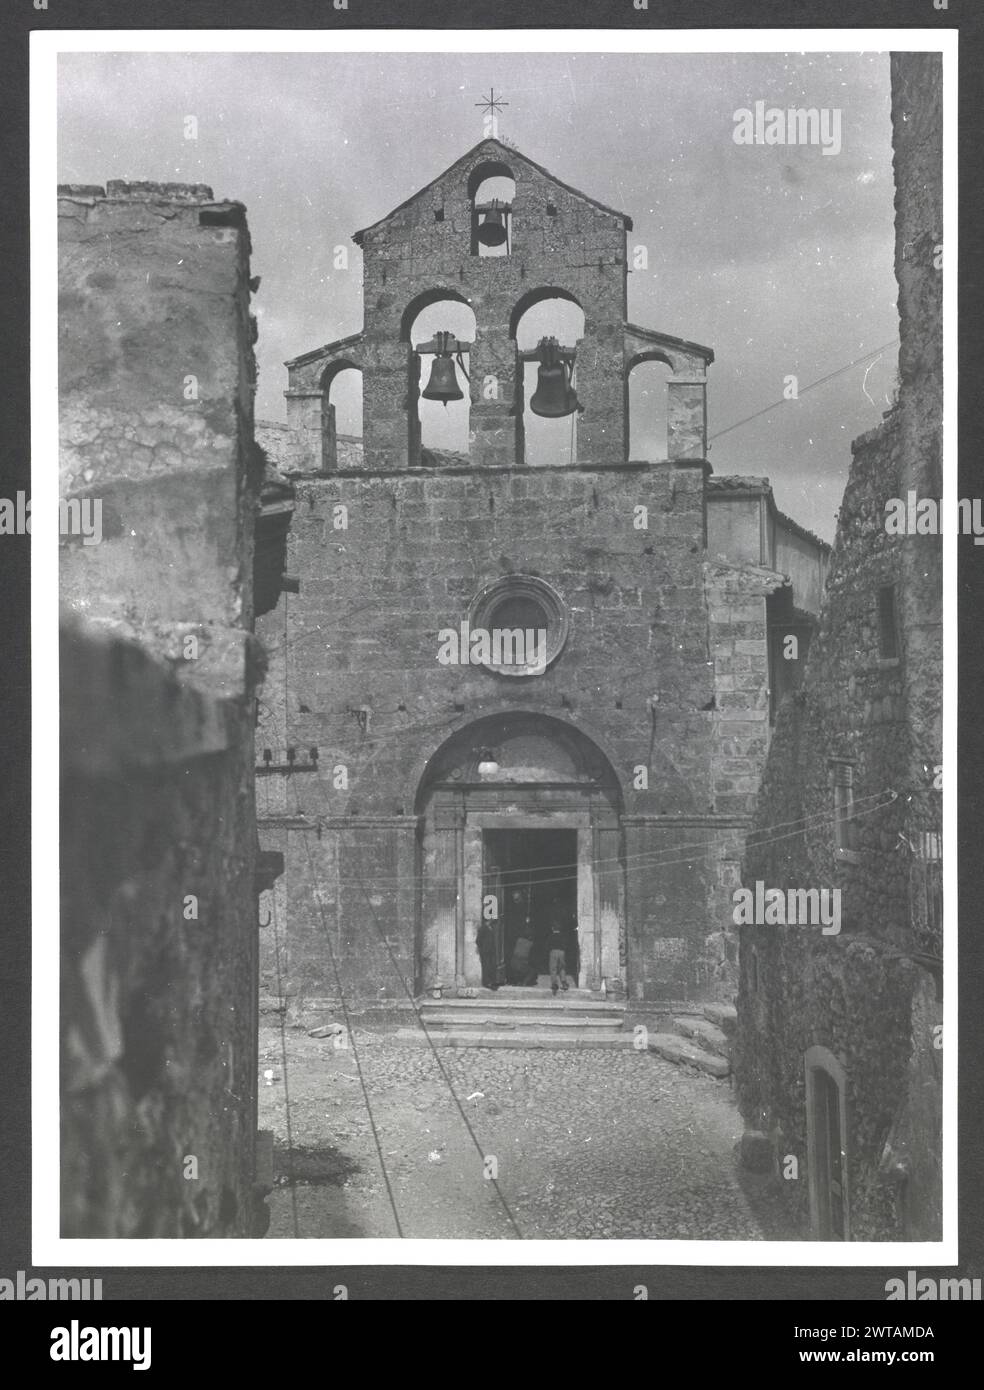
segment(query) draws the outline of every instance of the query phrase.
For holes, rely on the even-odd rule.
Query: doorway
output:
[[[823,1241],[850,1240],[847,1189],[846,1124],[846,1074],[842,1065],[825,1047],[813,1046],[806,1052],[806,1100],[811,1222],[815,1236]]]
[[[578,931],[578,835],[576,829],[513,829],[483,829],[483,902],[494,905],[495,916],[487,922],[491,931],[489,959],[483,972],[487,983],[532,987],[548,983],[549,964],[547,939],[551,920],[556,913],[568,924],[567,973],[575,987],[579,984],[580,969]]]

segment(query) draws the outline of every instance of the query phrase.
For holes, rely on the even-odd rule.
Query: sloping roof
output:
[[[383,217],[369,226],[354,233],[352,239],[360,246],[365,235],[383,224],[410,205],[460,165],[468,163],[481,151],[506,163],[521,160],[556,185],[581,200],[621,220],[626,230],[632,230],[632,221],[629,215],[612,208],[560,179],[544,167],[515,148],[493,138],[480,141],[451,165]]]
[[[772,486],[769,477],[749,475],[713,475],[708,477],[706,485],[708,492],[715,492],[720,494],[735,493],[745,493],[751,495],[766,495],[772,517],[795,534],[829,552],[833,549],[831,545],[781,511],[775,502]]]

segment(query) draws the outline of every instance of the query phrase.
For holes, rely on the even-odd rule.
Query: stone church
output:
[[[397,208],[353,237],[363,254],[364,327],[288,362],[286,424],[259,424],[256,437],[296,490],[286,592],[257,628],[271,657],[256,733],[261,848],[284,856],[285,872],[266,896],[264,988],[312,1010],[339,998],[368,1001],[479,991],[491,983],[544,988],[543,924],[558,907],[577,928],[576,986],[646,1009],[685,999],[732,999],[736,976],[731,902],[777,705],[795,688],[819,607],[830,548],[778,511],[767,478],[714,476],[707,458],[706,395],[711,348],[627,320],[629,217],[568,185],[510,145],[487,138]],[[629,373],[655,361],[664,379],[643,458],[630,450]],[[345,372],[361,380],[362,436],[339,429],[335,400]],[[476,939],[483,920],[494,933],[493,980],[480,957]]]

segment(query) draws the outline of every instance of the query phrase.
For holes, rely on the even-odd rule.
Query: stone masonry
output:
[[[254,686],[262,671],[261,651],[253,635],[253,544],[263,465],[251,433],[254,374],[249,276],[249,237],[242,205],[215,200],[207,187],[114,183],[103,188],[60,188],[60,496],[101,503],[103,536],[99,545],[64,536],[61,550],[62,644],[62,1233],[69,1236],[132,1237],[244,1236],[258,1231],[254,1184],[256,1040],[256,838],[253,781]]]
[[[736,1070],[742,1111],[751,1129],[768,1135],[777,1165],[795,1157],[800,1177],[783,1188],[823,1239],[939,1239],[941,1202],[942,966],[941,837],[942,543],[939,535],[891,535],[884,524],[890,498],[940,497],[942,412],[941,289],[934,251],[941,238],[940,67],[936,55],[892,55],[900,328],[900,398],[881,426],[856,440],[827,588],[801,691],[779,711],[745,863],[745,883],[787,888],[838,887],[843,897],[841,934],[824,936],[811,927],[742,927]]]
[[[789,584],[778,549],[735,529],[709,553],[705,408],[708,348],[626,322],[626,217],[579,193],[509,146],[486,140],[383,220],[356,236],[365,253],[363,330],[288,363],[287,425],[263,426],[258,436],[298,491],[287,567],[300,586],[260,626],[272,663],[261,701],[257,745],[282,772],[263,778],[259,807],[262,844],[285,856],[286,870],[270,899],[262,968],[263,988],[298,1010],[322,1008],[337,998],[401,1000],[438,982],[453,992],[477,984],[474,943],[491,831],[560,827],[577,836],[577,894],[586,983],[658,1008],[678,999],[733,996],[737,947],[725,915],[769,739],[769,598]],[[531,467],[523,452],[516,326],[523,308],[557,294],[582,305],[586,329],[577,346],[578,460],[563,466]],[[421,369],[407,332],[420,306],[447,297],[469,303],[477,321],[470,357],[472,440],[469,455],[421,458],[414,426]],[[543,605],[551,660],[535,677],[438,661],[439,633],[492,612],[498,594],[504,601]],[[626,458],[627,376],[633,365],[652,356],[670,365],[668,459]],[[474,255],[471,200],[478,178],[492,171],[515,179],[509,256]],[[363,371],[364,441],[338,445],[327,400],[334,373],[349,365]],[[499,769],[492,782],[477,769],[483,746],[493,747]],[[718,492],[715,514],[740,500],[740,489]],[[492,375],[499,395],[487,400],[481,384]],[[756,493],[775,511],[766,479]],[[826,548],[811,538],[816,568]]]

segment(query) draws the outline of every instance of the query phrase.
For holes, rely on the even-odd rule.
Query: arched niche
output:
[[[322,432],[322,458],[324,471],[329,472],[344,466],[352,446],[361,453],[363,432],[363,383],[361,366],[351,359],[339,359],[326,367],[320,379]]]
[[[470,450],[470,354],[468,346],[475,341],[476,321],[474,312],[461,292],[436,287],[416,297],[403,313],[400,336],[407,345],[407,366],[408,460],[411,467],[443,462],[467,462]],[[459,362],[456,355],[451,357],[453,378],[462,394],[462,399],[445,403],[425,399],[422,393],[427,388],[436,359],[436,353],[428,347],[441,332],[453,334],[457,343],[466,345]]]
[[[535,361],[524,361],[522,354],[534,350],[543,337],[554,337],[563,347],[576,348],[584,336],[586,320],[582,306],[570,291],[552,287],[541,287],[529,291],[520,298],[510,315],[510,334],[516,344],[516,379],[515,398],[517,462],[537,466],[562,466],[575,463],[577,455],[577,412],[557,418],[545,418],[533,412],[530,402],[537,388],[539,377],[539,364]],[[572,384],[577,391],[578,371],[575,362]]]
[[[657,351],[637,353],[627,364],[626,379],[626,437],[628,444],[627,459],[635,461],[659,461],[669,458],[668,408],[669,404],[668,384],[673,375],[673,365],[664,353]]]
[[[509,166],[501,161],[486,161],[470,172],[467,188],[471,210],[471,254],[481,257],[505,257],[511,253],[513,212],[516,188],[515,179]],[[500,230],[501,240],[497,245],[488,245],[482,234],[482,228],[489,220],[494,209],[497,216],[491,219]]]

